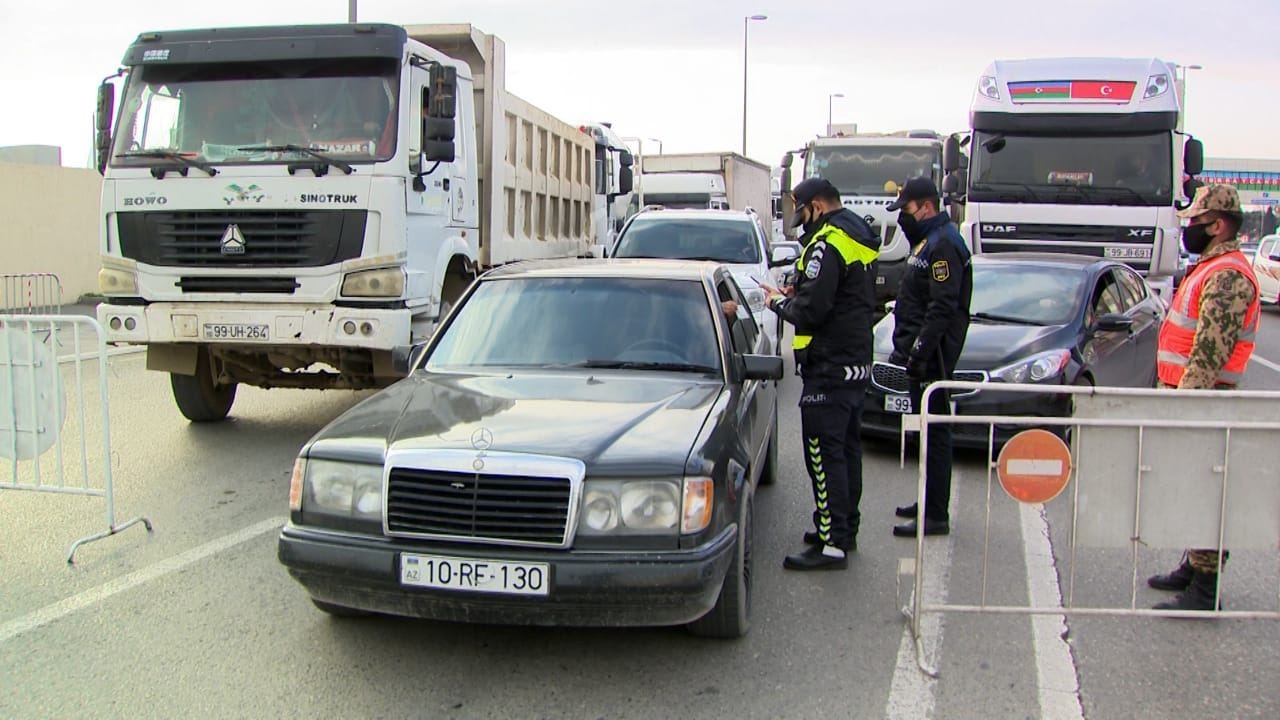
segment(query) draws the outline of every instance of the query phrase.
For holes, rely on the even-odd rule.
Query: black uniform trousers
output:
[[[860,522],[859,504],[862,492],[862,446],[860,436],[860,426],[866,391],[866,382],[847,382],[806,378],[803,383],[800,410],[806,468],[810,477],[815,501],[814,524],[823,543],[848,551],[853,549]]]
[[[941,522],[949,522],[949,502],[952,477],[953,429],[950,424],[939,423],[930,425],[923,441],[927,446],[925,513],[925,519]],[[950,371],[931,364],[923,379],[910,379],[909,390],[913,409],[923,408],[923,391],[931,383],[951,375]],[[932,414],[949,414],[951,410],[949,392],[940,390],[932,393],[928,410]]]

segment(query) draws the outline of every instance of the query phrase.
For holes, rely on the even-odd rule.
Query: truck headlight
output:
[[[388,269],[367,270],[349,273],[344,276],[341,288],[341,295],[347,297],[399,297],[403,295],[405,286],[405,276],[403,270],[399,268],[386,268]]]
[[[1169,78],[1167,74],[1150,75],[1144,91],[1144,100],[1162,95],[1169,90]]]
[[[302,470],[305,480],[303,486],[301,505],[303,511],[343,518],[381,521],[382,513],[383,466],[315,459],[307,459]]]
[[[682,503],[680,482],[675,480],[654,480],[612,481],[587,481],[578,522],[578,534],[590,536],[615,535],[675,535],[681,526]]]
[[[979,92],[984,96],[990,99],[996,100],[1000,100],[1000,93],[998,83],[996,77],[992,76],[984,76],[980,78],[979,87]]]
[[[1052,350],[1027,357],[995,370],[990,373],[990,378],[1010,383],[1033,383],[1054,378],[1062,373],[1070,359],[1070,352],[1066,350]]]
[[[104,295],[129,295],[137,293],[137,278],[135,272],[103,267],[98,273],[99,291]]]

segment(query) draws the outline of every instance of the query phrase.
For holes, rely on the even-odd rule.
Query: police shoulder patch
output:
[[[933,279],[938,282],[944,282],[949,279],[950,275],[949,263],[945,260],[939,260],[932,263],[931,268]]]
[[[805,275],[810,279],[816,279],[820,272],[821,266],[821,257],[815,257],[810,259],[805,268]]]

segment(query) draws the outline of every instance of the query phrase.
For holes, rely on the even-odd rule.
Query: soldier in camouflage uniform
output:
[[[1162,389],[1230,389],[1238,386],[1252,351],[1260,317],[1260,298],[1257,282],[1237,236],[1243,217],[1237,189],[1229,184],[1200,187],[1191,205],[1178,215],[1190,221],[1183,234],[1183,244],[1188,252],[1200,254],[1200,259],[1178,289],[1160,334],[1158,369]],[[1174,600],[1157,604],[1155,609],[1214,610],[1220,571],[1218,549],[1193,549],[1186,552],[1179,567],[1171,573],[1150,577],[1148,583],[1153,588],[1183,592]],[[1220,554],[1224,563],[1228,554],[1225,550]]]

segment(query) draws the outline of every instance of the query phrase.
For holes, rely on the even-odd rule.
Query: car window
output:
[[[1113,313],[1122,313],[1126,311],[1126,306],[1121,287],[1113,272],[1109,271],[1100,276],[1094,288],[1089,307],[1088,323],[1091,324],[1103,315]]]
[[[1147,299],[1148,293],[1145,281],[1134,272],[1126,268],[1118,268],[1113,271],[1117,275],[1124,298],[1126,310],[1134,308]]]
[[[729,318],[731,340],[734,352],[742,354],[750,354],[756,352],[756,345],[759,336],[758,327],[752,312],[740,289],[732,279],[721,279],[717,284],[717,293],[721,301],[731,301],[737,304],[737,314],[735,318]]]
[[[752,220],[744,218],[679,218],[641,217],[632,221],[619,240],[614,256],[622,258],[652,258],[697,259],[736,264],[752,264],[761,262],[761,248]]]
[[[701,281],[622,278],[580,278],[544,277],[495,279],[483,282],[461,307],[432,350],[426,366],[428,370],[479,367],[538,367],[610,362],[683,364],[721,370],[721,353],[711,308]]]

